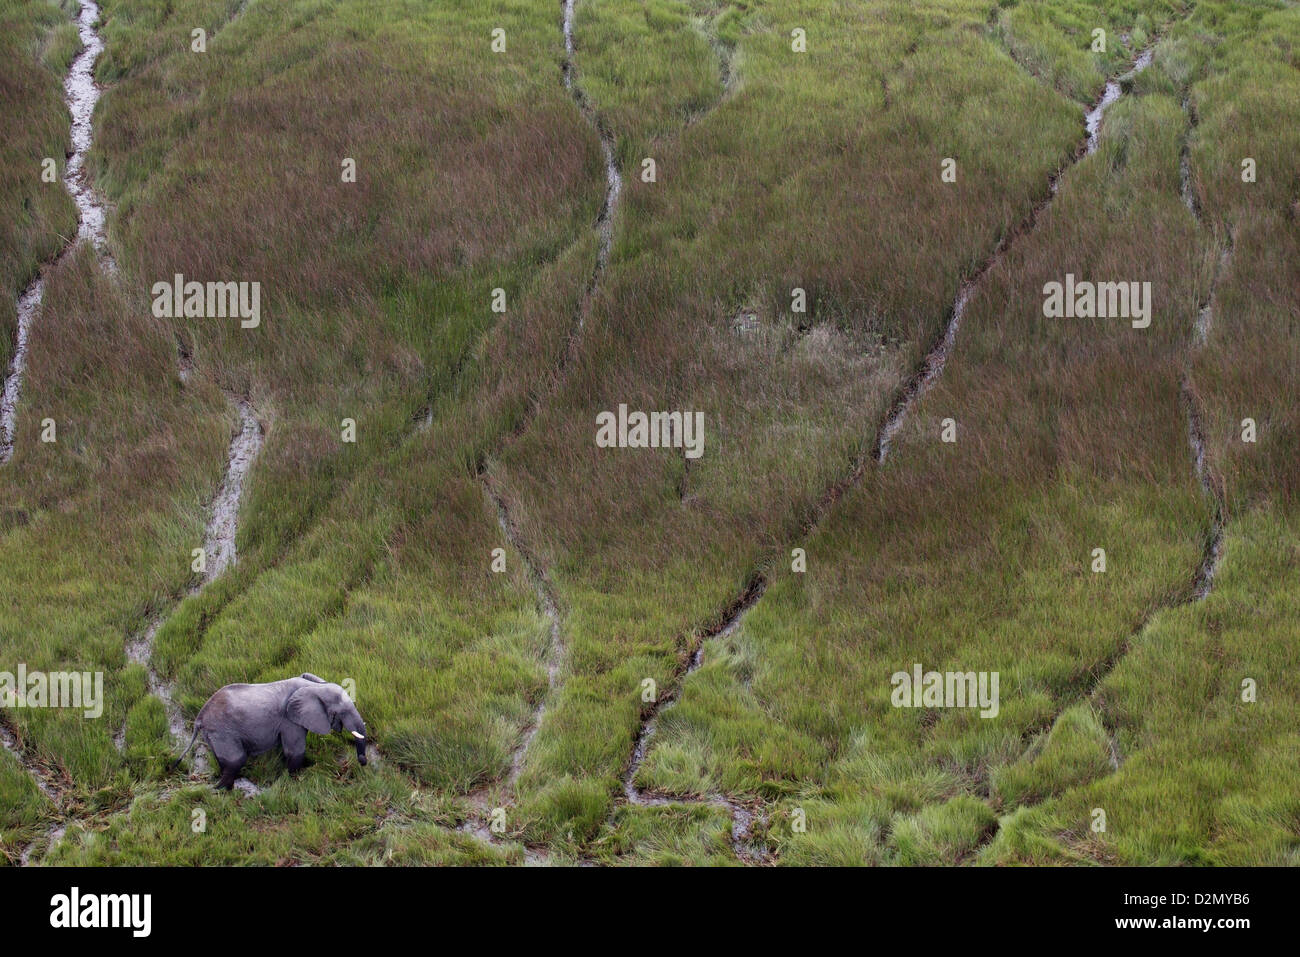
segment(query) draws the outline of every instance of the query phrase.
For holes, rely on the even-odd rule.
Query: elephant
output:
[[[323,735],[340,730],[351,732],[360,765],[366,765],[366,725],[342,686],[306,672],[300,676],[263,684],[230,684],[216,691],[199,711],[191,740],[173,766],[177,766],[193,746],[201,731],[222,772],[217,789],[230,789],[248,758],[268,751],[280,744],[290,773],[304,767],[307,731]]]

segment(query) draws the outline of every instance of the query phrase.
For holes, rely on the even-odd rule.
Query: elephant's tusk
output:
[[[356,739],[361,740],[366,740],[364,735],[354,731],[350,732]]]

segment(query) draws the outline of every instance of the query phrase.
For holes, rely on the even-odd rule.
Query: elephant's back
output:
[[[243,683],[225,685],[213,693],[197,714],[197,718],[202,719],[211,719],[219,717],[226,713],[229,709],[234,697],[252,685]]]
[[[209,729],[222,724],[246,726],[276,721],[282,715],[285,699],[298,685],[307,683],[297,677],[269,683],[242,683],[226,685],[213,694],[200,711],[198,716]]]

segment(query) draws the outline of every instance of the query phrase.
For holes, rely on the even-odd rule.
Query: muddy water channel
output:
[[[94,65],[105,47],[95,28],[99,18],[99,7],[93,0],[83,0],[76,20],[82,49],[74,60],[64,81],[65,101],[71,115],[71,153],[65,166],[63,184],[74,200],[78,211],[79,223],[76,240],[61,249],[54,261],[44,267],[18,298],[15,350],[0,400],[0,464],[12,457],[15,424],[32,323],[43,301],[46,280],[49,270],[78,241],[85,240],[92,243],[108,272],[116,273],[116,265],[106,250],[105,209],[90,184],[84,166],[92,141],[92,118],[101,90],[93,78]]]
[[[239,413],[240,427],[229,446],[225,476],[210,507],[203,545],[205,566],[200,582],[189,590],[188,596],[196,595],[235,562],[239,507],[248,474],[264,440],[262,428],[250,403],[243,398],[231,397]],[[171,736],[182,747],[187,739],[184,717],[175,699],[172,686],[161,677],[151,665],[155,639],[167,617],[160,613],[151,618],[143,631],[128,643],[126,650],[128,661],[147,666],[149,691],[163,703]],[[206,766],[201,750],[196,752],[195,765],[201,772]],[[120,749],[124,744],[124,735],[119,734],[116,739]]]
[[[878,463],[883,463],[894,439],[915,402],[938,380],[954,344],[967,308],[980,281],[1001,259],[1017,237],[1031,230],[1041,212],[1049,206],[1057,191],[1065,170],[1052,177],[1049,198],[1033,209],[1028,218],[1006,237],[971,277],[962,282],[954,299],[943,336],[925,357],[918,373],[906,385],[888,414],[878,433],[874,457]],[[1140,52],[1126,78],[1112,78],[1106,84],[1103,95],[1085,115],[1086,136],[1081,155],[1089,155],[1097,149],[1102,121],[1107,110],[1122,96],[1128,80],[1148,67],[1153,60],[1153,47]]]
[[[1106,83],[1102,97],[1085,116],[1085,125],[1087,132],[1086,152],[1091,155],[1098,147],[1101,124],[1105,113],[1123,94],[1126,83],[1135,75],[1145,70],[1152,63],[1155,47],[1148,47],[1139,54],[1130,73],[1125,77],[1114,77]]]
[[[565,54],[562,70],[564,84],[585,118],[598,135],[605,163],[606,187],[602,209],[597,221],[600,239],[596,266],[587,288],[579,314],[579,330],[584,323],[588,303],[600,276],[608,264],[610,258],[614,233],[614,214],[622,187],[622,179],[616,162],[614,137],[597,115],[587,96],[575,82],[576,69],[574,32],[576,0],[565,0],[563,19]]]
[[[545,712],[546,699],[555,692],[563,663],[564,649],[560,613],[553,586],[539,562],[527,547],[514,522],[507,502],[493,481],[484,473],[483,483],[489,503],[496,511],[500,528],[506,540],[521,558],[536,595],[538,607],[549,623],[549,642],[546,660],[547,692],[536,706],[531,720],[511,756],[511,769],[508,782],[510,789],[514,788],[523,769],[528,749],[540,728]]]
[[[29,756],[20,745],[18,739],[4,724],[0,724],[0,745],[20,763],[32,778],[42,795],[60,812],[64,810],[65,797],[63,784],[46,768]],[[47,848],[52,848],[66,832],[66,825],[57,820],[45,830],[43,835],[26,846],[20,854],[20,863],[25,866],[29,864],[36,850],[43,845]]]
[[[1200,303],[1195,323],[1192,353],[1181,384],[1182,398],[1187,411],[1189,444],[1191,448],[1196,476],[1205,494],[1213,502],[1214,514],[1207,536],[1202,560],[1193,582],[1193,597],[1200,601],[1209,595],[1222,556],[1226,509],[1223,493],[1216,481],[1208,462],[1202,409],[1192,381],[1192,362],[1207,343],[1213,319],[1217,286],[1231,264],[1232,236],[1230,231],[1219,243],[1217,259],[1204,300]],[[1180,158],[1180,191],[1184,204],[1203,230],[1209,228],[1193,188],[1190,149],[1190,140],[1197,123],[1196,113],[1189,102],[1183,105],[1189,119],[1188,139],[1185,143]]]
[[[704,635],[692,653],[688,665],[673,691],[656,703],[642,724],[637,736],[632,758],[623,776],[624,796],[629,804],[641,807],[653,807],[680,804],[703,804],[726,809],[731,817],[731,842],[733,851],[739,859],[747,863],[761,863],[769,859],[767,848],[752,841],[755,816],[753,808],[719,793],[711,793],[699,798],[661,794],[639,787],[635,780],[647,756],[660,718],[678,703],[685,680],[702,665],[705,645],[712,639],[725,639],[739,627],[744,616],[760,599],[766,588],[766,580],[758,579],[724,619],[722,626],[715,631]]]

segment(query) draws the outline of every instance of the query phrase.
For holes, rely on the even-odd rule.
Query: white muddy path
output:
[[[1090,154],[1096,151],[1099,144],[1100,131],[1105,112],[1124,94],[1123,84],[1126,80],[1143,71],[1151,64],[1154,54],[1154,46],[1150,46],[1141,52],[1134,63],[1131,72],[1125,77],[1113,77],[1106,83],[1102,97],[1085,115],[1085,126],[1087,133],[1086,153]]]
[[[0,465],[12,458],[16,420],[32,325],[43,302],[47,277],[50,270],[79,241],[89,241],[94,247],[105,270],[110,274],[116,274],[116,264],[107,250],[105,208],[90,183],[84,164],[92,142],[92,116],[102,90],[93,77],[94,65],[105,47],[95,28],[99,18],[99,8],[93,0],[83,0],[76,20],[82,49],[73,62],[64,82],[65,101],[71,115],[71,153],[64,168],[63,185],[76,203],[79,220],[77,236],[63,246],[52,262],[46,264],[18,297],[15,349],[0,397]]]
[[[613,135],[599,118],[585,93],[576,82],[575,35],[576,0],[565,0],[563,10],[563,31],[565,46],[565,56],[562,67],[562,77],[565,88],[571,95],[583,116],[598,135],[605,163],[606,187],[602,208],[596,223],[600,238],[596,265],[579,308],[578,329],[582,330],[590,301],[600,277],[608,264],[611,255],[615,224],[615,213],[622,188],[622,181],[615,155],[616,142]]]
[[[187,597],[197,594],[235,562],[239,507],[248,475],[264,440],[263,429],[250,403],[242,397],[230,397],[239,414],[240,423],[229,447],[223,480],[209,508],[203,545],[206,566],[199,582],[188,590]],[[184,717],[175,699],[173,686],[161,677],[152,665],[154,641],[166,618],[162,613],[151,618],[143,630],[126,645],[127,660],[147,666],[149,691],[163,703],[171,736],[178,747],[183,747],[189,741]],[[195,753],[195,769],[201,773],[207,769],[201,750]],[[124,733],[117,736],[118,749],[124,746]]]

